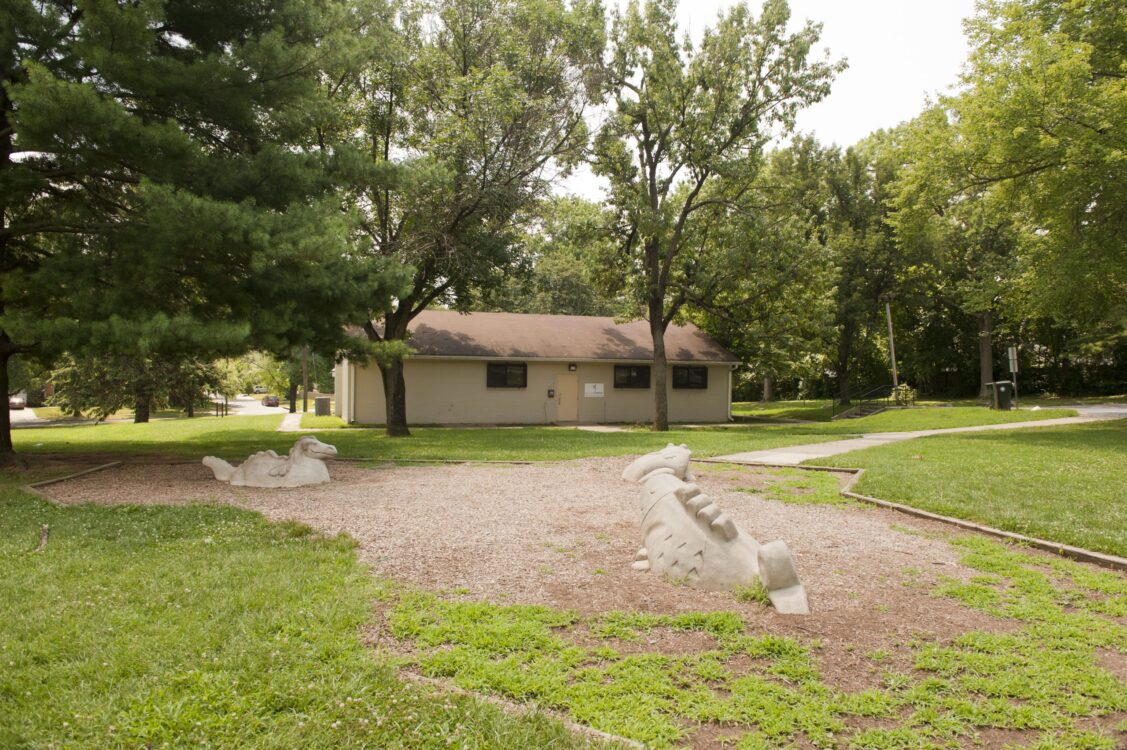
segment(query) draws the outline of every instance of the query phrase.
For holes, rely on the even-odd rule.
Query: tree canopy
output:
[[[977,16],[966,24],[972,50],[964,80],[964,93],[941,100],[950,127],[932,130],[955,195],[990,192],[1011,212],[1022,228],[1015,282],[1026,314],[1044,316],[1085,329],[1090,339],[1111,342],[1127,334],[1127,162],[1127,8],[1114,0],[1043,1],[991,0],[980,4]]]

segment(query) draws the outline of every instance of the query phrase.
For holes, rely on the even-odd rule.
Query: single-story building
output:
[[[608,317],[499,313],[461,313],[443,310],[426,310],[410,324],[409,344],[415,352],[403,364],[409,424],[490,424],[643,423],[653,419],[652,345],[647,321],[619,323]],[[693,325],[671,325],[664,336],[668,361],[669,415],[670,422],[725,422],[731,417],[732,370],[739,360]],[[384,424],[386,420],[384,389],[378,366],[342,361],[336,368],[336,412],[348,423]]]

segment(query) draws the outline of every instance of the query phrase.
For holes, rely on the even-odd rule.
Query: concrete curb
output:
[[[338,457],[331,458],[330,461],[364,463],[388,463],[392,464],[407,463],[432,464],[448,464],[452,465],[473,464],[516,465],[532,465],[553,463],[556,461],[508,460],[460,459],[449,459],[379,458]]]
[[[910,506],[856,493],[851,490],[860,480],[865,473],[865,469],[808,465],[772,464],[757,462],[741,462],[706,459],[695,459],[701,463],[706,463],[793,469],[853,474],[840,493],[844,497],[927,520],[932,520],[1035,548],[1075,560],[1092,564],[1122,572],[1127,572],[1127,558],[1019,534],[961,519],[934,513]]]
[[[67,475],[24,485],[20,489],[31,494],[37,495],[53,503],[55,501],[39,488],[70,480],[89,474],[122,465],[124,462],[119,460],[87,469],[82,471]]]

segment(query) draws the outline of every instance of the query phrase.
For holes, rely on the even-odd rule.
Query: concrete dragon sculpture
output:
[[[267,487],[295,487],[330,482],[330,476],[323,459],[335,457],[337,453],[336,447],[324,443],[312,436],[306,436],[297,441],[286,456],[280,456],[272,450],[255,453],[236,467],[222,459],[212,456],[205,457],[202,463],[213,471],[216,479],[238,486]]]
[[[669,445],[665,448],[638,458],[623,471],[623,478],[643,485],[640,502],[642,518],[641,525],[644,547],[638,552],[634,567],[674,578],[695,587],[708,590],[728,590],[762,581],[776,610],[786,614],[809,614],[806,592],[800,581],[787,545],[782,540],[762,545],[738,526],[693,483],[689,467],[691,452],[685,445]]]

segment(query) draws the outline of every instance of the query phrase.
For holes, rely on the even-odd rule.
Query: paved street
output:
[[[35,414],[33,409],[29,408],[15,410],[9,410],[11,422],[13,426],[29,424],[34,424],[37,422],[43,422]]]

